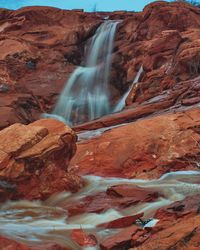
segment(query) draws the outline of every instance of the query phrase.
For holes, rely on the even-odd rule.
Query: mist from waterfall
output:
[[[110,70],[112,59],[113,42],[118,22],[116,21],[107,20],[99,26],[95,34],[89,42],[86,48],[86,61],[84,66],[79,67],[73,72],[60,96],[60,97],[53,111],[52,116],[59,118],[59,117],[63,118],[68,124],[73,125],[88,121],[102,116],[107,114],[111,112],[110,99],[110,95],[108,86],[109,80]]]

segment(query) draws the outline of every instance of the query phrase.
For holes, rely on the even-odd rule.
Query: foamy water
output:
[[[28,202],[30,201],[9,201],[1,205],[0,210],[0,234],[27,244],[39,244],[45,242],[53,241],[73,249],[80,249],[82,248],[70,239],[70,235],[73,229],[82,229],[89,233],[93,233],[100,239],[118,232],[118,229],[112,230],[97,227],[97,225],[127,216],[144,212],[143,219],[153,218],[154,214],[157,209],[183,199],[188,196],[194,195],[200,193],[200,187],[199,180],[200,172],[196,171],[180,171],[166,174],[159,179],[155,180],[147,180],[116,178],[107,178],[95,176],[85,176],[84,178],[87,184],[82,190],[75,194],[64,192],[53,196],[44,202],[38,201]],[[94,195],[99,192],[106,191],[109,187],[122,184],[126,184],[153,191],[158,191],[162,196],[153,202],[141,202],[133,206],[119,210],[109,209],[100,214],[94,213],[86,213],[68,217],[68,211],[63,208],[67,205],[72,204],[90,195]],[[149,222],[149,226],[154,226],[158,220],[153,220]],[[97,247],[92,249],[98,249],[98,245]]]

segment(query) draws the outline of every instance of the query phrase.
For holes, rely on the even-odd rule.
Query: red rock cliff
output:
[[[179,170],[198,170],[200,158],[200,108],[200,9],[181,2],[168,3],[164,2],[155,2],[145,7],[142,12],[86,13],[79,11],[66,11],[48,7],[29,7],[14,11],[0,9],[0,129],[17,122],[27,124],[37,119],[42,112],[50,112],[67,79],[76,66],[80,65],[84,52],[84,45],[107,15],[112,19],[121,19],[116,36],[113,54],[113,61],[110,86],[114,103],[130,87],[135,76],[142,64],[145,71],[139,81],[132,89],[126,101],[125,111],[98,119],[74,128],[77,132],[105,127],[110,127],[108,131],[92,139],[88,138],[77,143],[77,152],[71,162],[69,162],[75,151],[75,133],[58,121],[50,120],[37,121],[29,125],[15,124],[0,132],[0,186],[1,201],[9,198],[44,199],[54,193],[66,190],[77,191],[84,183],[75,173],[116,177],[150,179],[157,178],[166,173]],[[153,229],[144,229],[135,224],[136,217],[141,218],[141,214],[134,217],[127,217],[99,225],[105,228],[117,228],[118,233],[98,241],[102,249],[163,249],[199,249],[199,234],[200,230],[199,215],[200,196],[196,194],[158,209],[154,217],[160,221]],[[122,208],[145,201],[149,202],[160,197],[161,194],[146,190],[134,189],[127,185],[119,185],[69,204],[65,208],[71,216],[87,212],[98,213],[111,208]],[[28,247],[2,237],[0,241],[0,248],[6,249],[66,249],[55,245],[42,245],[38,248]],[[96,244],[95,237],[90,237],[80,230],[74,230],[71,237],[81,245],[88,243]],[[109,126],[128,123],[120,127]]]
[[[199,32],[200,20],[199,9],[187,4],[177,2],[173,3],[157,2],[144,7],[143,12],[137,13],[133,12],[99,13],[86,13],[79,11],[69,11],[46,7],[28,7],[15,11],[1,9],[0,38],[0,44],[1,48],[0,57],[0,129],[18,121],[26,124],[38,118],[42,112],[50,112],[67,79],[76,66],[80,65],[84,52],[85,42],[93,35],[99,24],[103,21],[102,17],[109,15],[111,19],[121,19],[116,36],[111,81],[111,87],[113,102],[117,100],[131,84],[133,79],[142,64],[144,68],[144,72],[139,84],[135,85],[127,99],[127,107],[133,107],[139,109],[140,116],[174,107],[187,106],[199,103],[199,55],[200,51],[199,40]]]

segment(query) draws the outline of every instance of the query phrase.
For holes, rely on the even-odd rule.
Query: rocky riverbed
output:
[[[200,8],[181,2],[168,3],[158,1],[146,6],[142,12],[85,13],[79,10],[70,11],[47,7],[28,7],[13,11],[4,9],[0,9],[0,176],[0,250],[61,250],[80,249],[95,250],[157,249],[166,250],[199,249],[200,213],[200,79]],[[108,15],[111,20],[119,20],[114,44],[110,83],[111,102],[115,104],[130,87],[125,107],[121,112],[110,114],[89,122],[72,127],[54,119],[40,119],[42,114],[51,112],[67,80],[74,69],[83,61],[85,45]],[[138,83],[132,85],[133,80],[142,65],[143,71]]]

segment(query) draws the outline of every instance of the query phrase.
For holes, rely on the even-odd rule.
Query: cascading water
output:
[[[143,72],[143,66],[141,66],[134,79],[132,84],[128,90],[122,97],[115,107],[114,110],[114,112],[118,112],[122,110],[125,106],[125,102],[131,90],[135,84],[139,81],[140,77]]]
[[[118,22],[109,20],[103,23],[97,30],[95,34],[87,46],[88,48],[86,51],[86,59],[85,66],[79,67],[73,72],[66,85],[53,111],[53,117],[63,120],[64,119],[68,124],[72,125],[77,124],[97,118],[102,116],[111,112],[110,102],[109,97],[109,87],[108,89],[110,67],[111,67],[113,43],[116,29]]]
[[[180,201],[189,196],[199,194],[200,188],[199,179],[200,171],[179,171],[165,174],[157,180],[143,180],[135,179],[109,178],[93,176],[87,176],[83,177],[87,185],[81,190],[75,194],[65,192],[54,195],[45,201],[9,201],[0,205],[0,234],[26,244],[34,245],[38,246],[42,243],[55,242],[74,250],[99,250],[98,244],[93,248],[81,248],[76,242],[72,240],[71,235],[74,229],[81,229],[90,234],[95,234],[100,241],[109,236],[118,232],[118,228],[108,229],[98,225],[127,216],[144,213],[143,219],[151,218],[152,220],[144,226],[149,227],[153,227],[158,220],[153,218],[155,213],[158,209],[171,204],[176,201]],[[138,205],[134,203],[126,207],[120,209],[112,208],[108,208],[103,211],[93,212],[82,212],[72,216],[67,216],[68,209],[68,205],[73,203],[76,208],[76,202],[82,204],[84,198],[96,195],[101,192],[105,192],[112,186],[127,185],[145,190],[153,190],[160,193],[160,197],[150,202],[141,201]],[[88,199],[88,206],[95,201]]]
[[[132,84],[125,94],[120,98],[116,105],[111,105],[109,86],[109,79],[112,60],[112,56],[113,44],[117,26],[119,21],[107,20],[100,25],[93,37],[89,41],[86,47],[86,60],[84,60],[83,66],[78,67],[71,75],[64,89],[61,94],[52,114],[43,114],[42,116],[46,118],[54,118],[70,125],[71,126],[75,125],[95,119],[107,114],[121,111],[125,106],[126,99],[132,88],[138,81],[143,71],[143,67],[141,66],[134,79]]]

